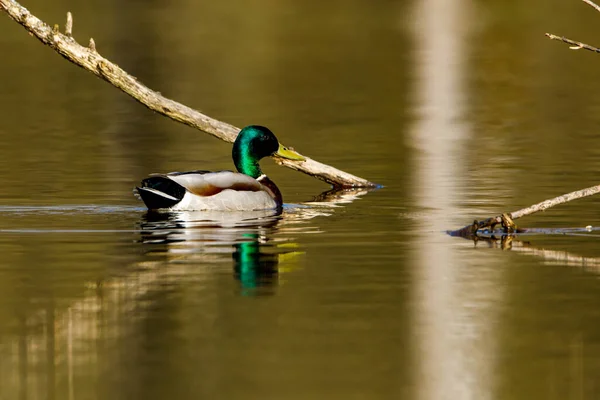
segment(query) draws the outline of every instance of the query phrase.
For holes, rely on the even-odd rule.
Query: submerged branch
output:
[[[239,131],[239,128],[212,118],[173,100],[166,98],[142,84],[118,66],[100,55],[96,49],[96,44],[92,38],[89,42],[89,47],[80,46],[72,36],[73,19],[71,14],[67,13],[67,22],[65,28],[65,34],[60,33],[58,25],[51,27],[33,15],[29,11],[14,0],[0,0],[0,8],[42,42],[53,49],[66,59],[105,80],[129,95],[150,109],[174,120],[210,134],[222,140],[233,143]],[[377,184],[321,163],[304,156],[307,161],[293,161],[274,158],[277,163],[307,174],[331,184],[335,187],[377,187]]]
[[[596,185],[591,187],[568,193],[530,206],[510,213],[506,213],[480,221],[475,220],[472,224],[457,230],[448,232],[451,236],[472,237],[477,236],[477,230],[489,227],[492,231],[497,224],[502,225],[506,233],[515,232],[517,228],[513,220],[548,209],[557,205],[596,194],[600,192],[600,185]]]

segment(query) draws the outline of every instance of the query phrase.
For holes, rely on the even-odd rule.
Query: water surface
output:
[[[599,220],[597,198],[584,199],[517,222],[529,228],[569,228],[566,235],[530,234],[507,241],[470,241],[445,235],[446,230],[597,183],[600,94],[595,55],[572,51],[543,37],[546,31],[592,41],[598,16],[584,4],[559,0],[518,3],[450,0],[325,3],[313,1],[213,2],[78,2],[28,0],[24,5],[51,24],[63,21],[66,10],[74,13],[74,36],[83,44],[93,37],[100,52],[157,91],[234,125],[262,124],[270,127],[284,143],[316,159],[386,186],[380,190],[321,194],[331,189],[322,183],[264,160],[264,169],[281,188],[286,204],[283,214],[148,214],[131,193],[136,183],[149,173],[202,168],[231,169],[230,145],[164,119],[43,47],[6,16],[0,15],[1,82],[0,159],[0,399],[306,398],[389,399],[578,399],[598,397],[600,365],[600,251],[597,245]]]

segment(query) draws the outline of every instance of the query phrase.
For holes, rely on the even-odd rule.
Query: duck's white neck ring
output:
[[[256,180],[260,182],[262,180],[267,177],[266,174],[261,174]]]

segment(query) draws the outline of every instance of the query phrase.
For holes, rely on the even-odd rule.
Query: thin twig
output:
[[[126,93],[150,109],[169,118],[205,132],[227,142],[233,142],[239,132],[239,128],[212,118],[173,100],[167,98],[143,85],[115,64],[98,54],[95,43],[90,39],[89,49],[80,45],[70,36],[61,34],[57,25],[54,30],[48,25],[33,15],[29,11],[14,0],[0,0],[0,10],[4,11],[14,20],[20,24],[42,42],[52,48],[66,59],[105,80]],[[331,184],[335,187],[377,187],[378,185],[372,182],[318,162],[305,156],[307,161],[298,161],[284,160],[276,157],[275,161],[280,164],[307,174]],[[67,23],[67,33],[72,27],[72,16]]]
[[[544,34],[552,40],[559,40],[563,42],[571,45],[570,49],[574,50],[578,50],[583,49],[598,53],[600,53],[600,48],[597,48],[593,46],[580,42],[569,39],[563,36],[559,36],[549,33]]]
[[[559,40],[570,45],[571,45],[570,49],[575,50],[585,49],[593,52],[600,53],[600,48],[595,47],[590,45],[561,36],[556,35],[549,33],[544,34],[552,40]],[[585,3],[596,9],[600,13],[600,6],[590,0],[581,0]]]

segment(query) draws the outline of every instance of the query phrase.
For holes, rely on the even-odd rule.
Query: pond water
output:
[[[545,31],[593,42],[599,15],[583,3],[560,0],[522,2],[450,0],[317,2],[100,1],[22,0],[35,15],[52,24],[63,21],[67,10],[74,12],[74,36],[83,44],[93,37],[100,52],[156,91],[237,126],[260,124],[270,127],[282,142],[315,159],[384,185],[383,190],[334,192],[324,183],[264,160],[263,168],[281,189],[286,203],[282,215],[221,213],[148,214],[131,192],[140,179],[153,172],[231,168],[230,145],[154,114],[114,88],[62,59],[31,37],[5,15],[0,15],[0,177],[0,399],[260,399],[579,399],[600,397],[600,231],[580,228],[600,226],[598,198],[588,198],[516,221],[520,226],[534,228],[577,228],[554,235],[538,234],[516,237],[508,250],[499,243],[449,237],[444,231],[598,183],[600,107],[599,57],[544,38]]]

